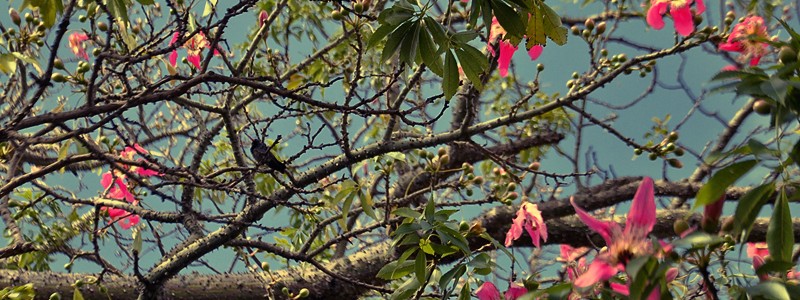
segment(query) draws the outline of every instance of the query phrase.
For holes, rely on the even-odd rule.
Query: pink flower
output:
[[[479,300],[500,300],[501,295],[497,287],[493,283],[486,281],[475,291],[475,295],[477,296]]]
[[[122,209],[106,207],[102,207],[101,210],[106,210],[108,213],[112,221],[117,223],[124,229],[130,229],[130,227],[134,226],[139,223],[140,219],[139,216],[128,212]]]
[[[87,54],[84,46],[84,42],[89,39],[88,35],[82,32],[73,32],[68,38],[69,45],[71,50],[76,56],[85,60],[88,60],[88,54]]]
[[[572,281],[585,272],[587,268],[586,264],[586,260],[585,256],[589,250],[588,248],[584,247],[575,248],[570,246],[571,245],[563,244],[560,247],[560,252],[561,256],[558,260],[564,261],[568,277],[570,281]]]
[[[524,202],[520,207],[509,231],[506,233],[505,246],[508,247],[512,245],[514,240],[520,238],[524,227],[531,237],[533,245],[540,248],[540,239],[545,242],[547,239],[547,229],[537,205],[526,202]]]
[[[134,144],[133,147],[125,147],[125,149],[119,153],[121,157],[127,160],[132,160],[134,155],[138,153],[139,154],[148,154],[149,152],[143,148],[138,144]],[[148,177],[155,175],[161,176],[162,174],[154,170],[149,169],[136,166],[129,166],[129,169],[139,174],[139,175]]]
[[[496,286],[492,283],[487,281],[482,284],[475,292],[475,294],[479,300],[499,300],[503,299],[508,300],[515,300],[521,297],[527,293],[527,289],[521,285],[515,283],[511,283],[508,290],[504,293],[504,298],[502,298],[500,293]]]
[[[748,257],[753,258],[758,256],[764,258],[762,257],[767,257],[769,254],[767,243],[763,242],[751,243],[753,242],[745,244],[747,247],[746,252]]]
[[[262,10],[259,14],[258,17],[258,23],[259,27],[262,27],[267,20],[269,16],[269,14],[265,11]]]
[[[656,209],[654,199],[654,193],[653,182],[651,178],[645,176],[634,197],[631,209],[628,215],[624,231],[615,221],[601,221],[594,218],[576,204],[573,197],[571,202],[578,216],[588,227],[601,235],[606,242],[607,250],[597,255],[587,271],[573,282],[576,287],[583,288],[591,286],[598,282],[605,281],[623,270],[625,266],[632,258],[654,254],[652,242],[647,239],[647,235],[652,231],[656,221]]]
[[[630,291],[630,283],[626,284],[614,283],[609,284],[613,290],[618,293],[629,297]],[[671,268],[666,271],[665,278],[667,283],[674,281],[678,274],[678,268]],[[660,299],[660,289],[656,288],[648,295],[648,300],[656,300]]]
[[[694,30],[694,22],[692,13],[690,7],[695,0],[650,0],[650,5],[646,17],[647,23],[655,29],[660,31],[664,26],[663,16],[667,11],[669,6],[669,12],[673,19],[675,28],[678,33],[683,36],[689,36]],[[705,6],[703,0],[696,0],[696,10],[695,15],[701,15],[705,10]]]
[[[510,42],[500,39],[499,46],[498,69],[501,76],[506,77],[508,73],[509,66],[513,55],[519,47],[512,45]],[[499,23],[495,16],[492,22],[490,29],[490,32],[488,44],[488,49],[492,56],[496,55],[495,51],[492,44],[507,33],[507,32]],[[535,60],[541,55],[543,48],[541,45],[534,45],[528,52],[531,60]]]
[[[761,58],[768,53],[768,44],[765,40],[769,39],[766,26],[763,19],[758,16],[751,16],[746,18],[740,23],[735,25],[726,42],[720,44],[719,49],[723,51],[739,52],[743,54],[737,59],[743,63],[749,61],[749,66],[754,66],[758,64]]]
[[[506,300],[515,300],[527,294],[527,289],[523,286],[519,284],[515,283],[512,283],[507,290],[504,295]]]
[[[200,63],[202,59],[202,51],[207,48],[210,48],[210,43],[203,32],[198,32],[184,43],[182,47],[187,50],[187,60],[198,69],[201,67]],[[178,54],[177,53],[177,49],[172,51],[169,57],[170,64],[174,67],[176,66]],[[181,33],[175,32],[169,44],[171,46],[178,41]],[[214,55],[221,55],[218,48],[214,50]]]
[[[724,195],[719,199],[712,203],[705,205],[701,223],[704,229],[708,231],[714,231],[718,225],[719,221],[725,202],[725,197]]]
[[[124,200],[134,205],[138,205],[138,201],[130,191],[126,179],[125,173],[115,170],[107,172],[102,175],[100,183],[107,192],[104,197],[120,200]],[[108,211],[111,220],[120,224],[123,229],[128,229],[132,226],[136,225],[139,221],[139,216],[128,212],[122,209],[106,207],[101,207],[101,210]],[[119,155],[122,159],[131,160],[137,154],[146,154],[149,152],[137,144],[134,144],[133,147],[126,147]],[[125,166],[129,170],[135,172],[142,176],[162,175],[156,171],[136,166]]]
[[[101,184],[103,188],[109,190],[105,196],[113,199],[124,200],[131,203],[135,202],[136,200],[132,193],[128,190],[128,186],[125,182],[125,178],[124,174],[119,174],[115,175],[110,172],[107,172],[102,175],[101,180]]]

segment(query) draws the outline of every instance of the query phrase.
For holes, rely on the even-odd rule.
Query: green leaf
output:
[[[566,44],[567,40],[567,29],[564,27],[562,25],[560,16],[551,8],[547,4],[541,3],[542,11],[544,15],[544,30],[546,35],[558,45],[562,45]]]
[[[63,160],[67,156],[69,148],[72,143],[72,139],[68,139],[60,146],[58,154],[58,160]]]
[[[404,153],[400,152],[388,152],[390,153],[386,153],[385,155],[397,161],[405,161],[406,157]]]
[[[9,54],[0,54],[0,71],[1,71],[6,74],[12,74],[16,69],[16,59],[13,55]]]
[[[423,212],[424,218],[425,221],[430,222],[434,222],[435,220],[435,203],[434,199],[430,198],[427,202]]]
[[[471,30],[465,30],[467,31],[462,31],[454,34],[452,35],[452,39],[456,42],[460,44],[463,44],[469,42],[473,40],[479,36],[478,32]]]
[[[431,34],[435,44],[444,45],[447,41],[447,35],[444,27],[438,22],[430,16],[425,16],[424,21],[428,31]]]
[[[794,144],[794,145],[790,153],[789,152],[789,156],[799,168],[800,166],[800,140]]]
[[[371,49],[380,42],[388,35],[394,31],[399,25],[384,24],[379,27],[372,35],[369,39],[367,43],[367,49]]]
[[[207,0],[206,4],[205,2],[204,10],[202,16],[205,17],[209,15],[213,12],[215,7],[217,3],[217,0]]]
[[[732,233],[733,237],[741,237],[741,240],[746,240],[749,235],[750,229],[763,206],[771,196],[775,189],[774,181],[769,183],[764,184],[752,189],[742,196],[739,200],[733,217],[734,225]]]
[[[408,31],[415,22],[405,22],[400,25],[390,34],[388,39],[385,44],[381,56],[381,61],[385,62],[386,60],[390,59],[399,48],[401,43],[404,39]]]
[[[365,214],[372,218],[374,220],[379,221],[379,219],[376,214],[373,208],[374,204],[372,197],[368,189],[367,190],[363,192],[359,192],[360,203],[363,210]]]
[[[73,300],[84,300],[82,293],[79,288],[75,287],[73,291]]]
[[[449,227],[445,226],[440,226],[437,231],[442,239],[445,239],[450,242],[457,247],[466,254],[472,253],[469,248],[468,242],[460,232]]]
[[[456,278],[460,278],[466,271],[466,266],[462,264],[458,264],[456,267],[452,268],[447,272],[441,276],[439,282],[439,286],[446,289],[447,285],[454,279]]]
[[[488,0],[495,14],[497,20],[500,24],[511,36],[518,37],[522,37],[525,33],[525,26],[520,15],[508,4],[501,0]]]
[[[420,287],[421,283],[418,282],[414,276],[404,282],[401,286],[396,289],[395,290],[390,299],[394,299],[403,300],[410,299],[413,295]]]
[[[426,256],[424,252],[420,251],[419,253],[418,251],[415,261],[415,275],[416,277],[418,282],[426,282],[427,265],[427,261]]]
[[[415,261],[411,261],[405,260],[401,262],[397,261],[393,261],[387,264],[378,271],[376,277],[387,280],[392,280],[400,278],[411,273],[414,268]]]
[[[454,56],[452,51],[448,50],[446,52],[443,79],[442,86],[445,98],[445,100],[450,100],[454,96],[458,89],[460,80],[459,79],[460,76],[458,70],[457,63]]]
[[[416,56],[419,46],[420,24],[417,22],[412,22],[412,25],[404,38],[400,47],[400,60],[404,62],[409,65],[413,65],[413,61]]]
[[[695,208],[715,202],[724,194],[726,189],[756,165],[756,160],[747,160],[730,165],[716,172],[706,184],[698,191],[694,208]]]
[[[471,289],[469,284],[464,284],[462,287],[461,291],[460,291],[458,299],[461,300],[471,300]]]
[[[787,262],[792,260],[792,248],[794,244],[793,225],[788,200],[784,190],[781,191],[775,205],[772,217],[768,226],[767,233],[767,242],[770,254],[775,260]]]
[[[762,297],[755,297],[755,299],[792,299],[789,294],[785,286],[781,283],[774,281],[764,281],[755,286],[750,287],[746,289],[749,296],[760,296]]]
[[[126,23],[130,22],[129,21],[128,12],[127,13],[128,8],[131,4],[129,0],[104,0],[105,4],[108,6],[109,10],[114,17],[121,20]]]
[[[143,5],[151,5],[155,4],[154,0],[138,0],[136,1]]]
[[[705,232],[697,231],[685,237],[675,241],[672,244],[676,247],[690,249],[697,249],[704,248],[708,246],[718,245],[724,241],[722,238],[716,235],[711,235]]]
[[[473,47],[465,44],[462,49],[454,49],[463,70],[465,74],[470,81],[478,90],[482,90],[481,76],[488,65],[487,58],[479,51]]]
[[[538,6],[534,6],[530,17],[528,23],[526,31],[528,39],[528,43],[532,48],[532,45],[546,45],[546,38],[544,24],[544,18],[542,10]]]
[[[762,275],[772,273],[786,273],[794,267],[794,263],[790,262],[782,261],[768,260],[756,270],[756,275]]]
[[[421,30],[419,34],[419,53],[422,58],[422,60],[430,69],[433,72],[440,77],[444,76],[444,67],[436,45],[433,40],[430,34],[427,30]]]
[[[398,25],[405,22],[409,19],[414,16],[415,11],[413,7],[401,1],[396,3],[393,7],[382,11],[379,16],[378,21],[382,24]]]
[[[395,209],[393,212],[394,215],[410,218],[416,219],[420,217],[422,214],[410,208],[406,207],[402,207]]]
[[[32,65],[37,71],[39,75],[43,75],[43,71],[40,66],[38,61],[33,58],[29,56],[24,55],[18,52],[12,52],[11,54],[18,59],[22,60],[22,61]]]
[[[788,91],[788,83],[775,75],[768,80],[761,83],[760,87],[764,94],[767,96],[783,105],[786,105],[786,98]]]
[[[132,233],[133,237],[133,251],[138,252],[136,253],[141,253],[142,245],[142,236],[140,230],[134,228]]]

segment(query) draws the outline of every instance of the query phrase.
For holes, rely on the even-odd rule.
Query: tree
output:
[[[3,85],[0,136],[0,210],[8,245],[0,249],[0,296],[21,298],[72,297],[125,299],[180,298],[287,298],[300,299],[500,297],[497,287],[509,283],[508,299],[528,292],[528,297],[660,296],[777,297],[800,294],[793,270],[800,252],[793,249],[800,222],[790,216],[800,145],[795,140],[800,38],[785,21],[794,17],[791,3],[708,3],[693,1],[584,1],[588,8],[575,13],[552,2],[511,0],[435,1],[219,1],[44,0],[16,2],[0,25],[0,79]],[[628,220],[604,221],[618,204],[634,199]],[[560,244],[565,264],[553,263],[552,245]],[[658,106],[674,90],[682,100]],[[753,262],[738,260],[746,244]],[[523,46],[529,57],[511,58]],[[722,218],[724,203],[736,208]],[[676,29],[664,29],[666,16]]]

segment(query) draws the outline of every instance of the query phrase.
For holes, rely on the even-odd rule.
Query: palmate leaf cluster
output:
[[[485,72],[489,65],[485,55],[469,43],[480,35],[474,30],[466,30],[452,33],[441,24],[449,25],[449,20],[438,21],[427,14],[428,7],[417,1],[396,1],[392,7],[381,12],[378,20],[381,25],[369,39],[368,47],[372,48],[382,43],[381,61],[386,61],[399,52],[400,61],[408,65],[417,65],[423,63],[433,72],[443,78],[442,86],[445,98],[449,100],[456,92],[459,86],[459,64],[469,81],[478,89],[482,89],[481,75]],[[470,4],[468,28],[476,28],[481,19],[488,36],[494,15],[508,33],[503,37],[516,46],[525,38],[527,50],[536,45],[546,45],[547,37],[560,46],[567,42],[567,29],[562,26],[560,16],[542,1],[475,0]],[[441,62],[444,53],[444,63]]]

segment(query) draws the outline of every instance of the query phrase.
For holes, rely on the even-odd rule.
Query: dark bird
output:
[[[256,161],[260,165],[265,165],[276,171],[280,172],[285,173],[287,169],[286,165],[275,157],[271,152],[271,147],[268,147],[262,140],[257,139],[252,141],[252,144],[250,149],[251,153]]]

